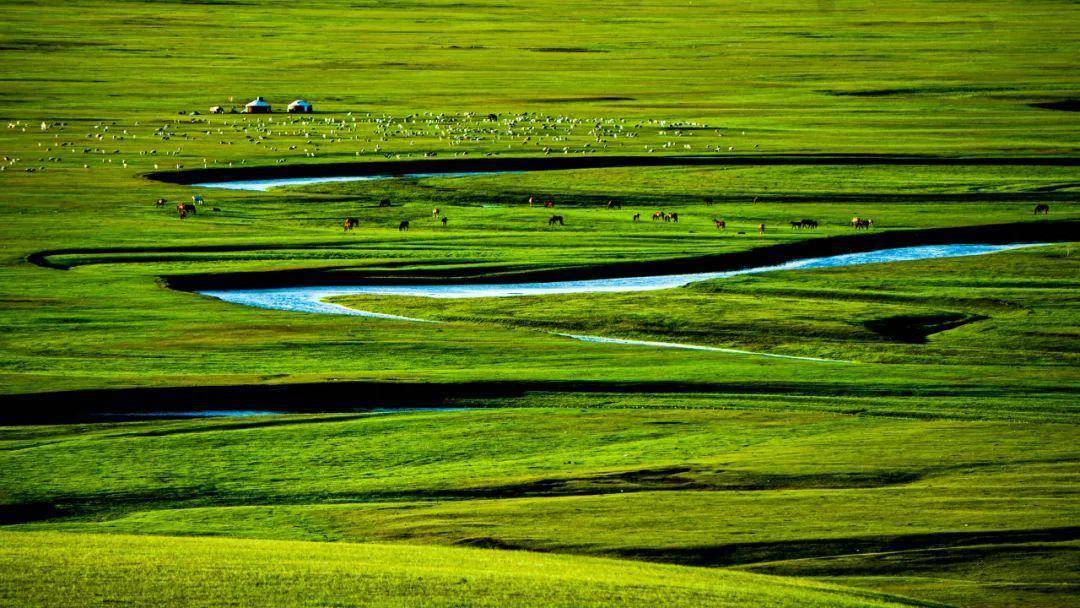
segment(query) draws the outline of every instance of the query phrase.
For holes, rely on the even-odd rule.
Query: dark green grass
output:
[[[109,425],[8,428],[0,458],[1,495],[11,516],[54,518],[16,526],[21,529],[133,534],[241,536],[255,539],[443,544],[526,549],[711,566],[758,564],[784,571],[778,560],[849,556],[847,569],[806,570],[808,576],[843,577],[870,589],[899,589],[895,577],[878,581],[879,566],[858,559],[862,554],[987,545],[1066,541],[1076,536],[1076,441],[1072,424],[900,420],[834,414],[699,410],[577,410],[561,409],[450,412],[351,417],[283,417],[245,421],[170,421]],[[969,574],[974,585],[955,588],[946,580],[955,564],[976,563],[973,556],[942,564],[922,563],[910,574],[938,579],[906,595],[967,603],[983,597],[1005,602],[1014,595],[993,595],[994,581],[1023,579],[1031,566],[1043,580],[1070,581],[1074,555],[1066,552],[1051,560],[1017,561],[1007,573]],[[1068,585],[1044,588],[1048,603],[1066,600]]]
[[[488,272],[679,258],[843,234],[852,215],[874,218],[879,231],[1079,218],[1076,167],[821,167],[620,169],[351,184],[266,193],[210,192],[198,216],[182,221],[154,199],[186,200],[196,191],[139,177],[158,169],[506,155],[868,153],[993,156],[1076,155],[1078,126],[1066,100],[1077,98],[1077,4],[1058,0],[1002,2],[669,3],[474,2],[304,3],[71,2],[6,5],[0,41],[0,155],[9,157],[0,173],[0,394],[84,388],[374,380],[379,382],[596,381],[591,394],[538,390],[517,398],[461,399],[458,405],[547,407],[384,416],[311,416],[7,428],[0,431],[0,516],[15,527],[0,542],[0,603],[172,603],[595,604],[864,605],[894,601],[714,569],[741,566],[955,605],[1070,605],[1076,595],[1076,263],[1070,245],[969,259],[742,278],[660,293],[460,303],[381,299],[354,303],[452,320],[440,327],[246,309],[161,286],[161,275],[335,267],[420,274],[442,269]],[[854,360],[836,364],[577,343],[536,329],[662,339]],[[320,110],[311,121],[185,115],[257,95],[281,104],[305,96]],[[567,226],[547,229],[548,210],[526,208],[529,195],[553,199]],[[85,251],[51,258],[72,270],[38,268],[26,256],[59,248]],[[632,212],[679,211],[680,224],[630,223]],[[566,553],[551,556],[447,547],[454,544]],[[789,230],[786,223],[808,216],[824,223],[816,233]],[[671,382],[675,392],[636,392],[641,380]],[[125,534],[242,537],[254,540],[149,538]],[[445,230],[430,219],[435,205],[451,218]],[[345,216],[361,218],[359,231],[341,233]],[[1037,202],[1052,205],[1049,219],[1030,215]],[[716,233],[713,217],[729,220],[728,232]],[[631,559],[712,566],[693,569]]]

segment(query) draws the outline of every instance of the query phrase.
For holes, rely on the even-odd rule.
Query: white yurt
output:
[[[245,113],[271,113],[271,105],[260,96],[245,105]]]
[[[313,107],[311,103],[305,100],[299,99],[289,104],[287,109],[289,113],[313,113]]]

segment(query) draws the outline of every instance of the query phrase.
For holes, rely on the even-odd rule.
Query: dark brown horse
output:
[[[632,221],[634,222],[638,222],[640,219],[641,214],[639,213],[635,213],[632,217]]]
[[[345,232],[349,231],[357,227],[359,223],[358,218],[349,217],[344,219],[343,224],[343,228]]]
[[[722,219],[715,219],[714,217],[713,221],[717,229],[722,231],[726,229],[726,221]]]
[[[564,219],[563,216],[559,215],[554,215],[549,218],[549,226],[557,224],[563,227],[564,223]]]
[[[1039,204],[1034,207],[1033,215],[1048,215],[1050,209],[1049,205],[1045,204]]]
[[[400,222],[399,227],[399,231],[408,231],[409,229],[410,224],[408,220],[404,220]]]
[[[196,215],[197,211],[195,205],[190,203],[182,203],[178,203],[176,207],[178,215],[180,219],[185,219],[189,213],[192,215]]]

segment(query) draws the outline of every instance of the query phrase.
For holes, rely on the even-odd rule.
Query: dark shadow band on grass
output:
[[[595,155],[587,156],[488,157],[473,159],[431,159],[404,161],[375,161],[193,169],[178,171],[160,171],[143,174],[144,178],[165,183],[184,185],[217,182],[298,178],[422,174],[565,170],[626,167],[699,166],[845,165],[1016,166],[1080,166],[1080,158],[1064,156],[989,156],[979,157],[879,154],[784,154],[780,155],[608,156]]]
[[[358,270],[346,268],[217,273],[199,273],[161,276],[162,283],[171,288],[186,291],[378,284],[383,285],[406,285],[420,282],[441,281],[451,284],[539,282],[581,280],[730,271],[781,264],[795,260],[912,246],[958,244],[996,244],[1080,241],[1080,220],[1044,221],[915,230],[897,230],[819,238],[721,254],[660,260],[586,265],[538,269],[502,268],[495,267],[430,269],[422,271]]]
[[[979,545],[989,545],[1028,542],[1064,542],[1080,539],[1080,527],[1068,526],[1037,529],[937,533],[856,537],[829,539],[814,539],[753,543],[735,543],[712,546],[661,548],[633,548],[611,552],[609,556],[694,566],[726,567],[794,559]]]
[[[101,416],[152,411],[165,412],[191,410],[214,411],[250,408],[280,413],[354,413],[380,409],[447,409],[499,407],[545,395],[572,395],[587,407],[593,399],[600,404],[613,395],[712,395],[721,406],[725,397],[738,395],[884,398],[987,397],[987,387],[975,382],[969,385],[948,384],[917,387],[859,382],[727,382],[523,380],[501,380],[446,383],[357,381],[310,383],[153,387],[97,389],[3,395],[5,407],[0,411],[0,425],[49,424],[108,421]],[[1080,386],[1056,386],[1054,392],[1065,395],[1080,395]],[[942,418],[944,414],[910,412],[902,417]],[[853,407],[848,413],[874,415],[872,410]],[[993,394],[1001,397],[1001,388],[996,387]]]

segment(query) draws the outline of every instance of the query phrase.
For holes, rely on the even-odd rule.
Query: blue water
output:
[[[352,295],[402,296],[440,298],[471,298],[536,296],[566,294],[649,291],[681,287],[695,282],[776,271],[841,267],[869,264],[971,256],[1033,246],[1029,244],[988,245],[984,244],[956,244],[908,247],[796,260],[782,264],[731,271],[567,281],[494,284],[444,284],[327,286],[232,290],[207,290],[199,293],[229,302],[260,308],[295,312],[348,315],[417,322],[432,322],[427,320],[382,313],[358,310],[327,302],[327,298]]]
[[[232,190],[259,191],[266,191],[274,188],[292,186],[298,186],[322,183],[369,181],[404,178],[416,179],[438,177],[449,178],[502,173],[516,173],[516,171],[481,171],[475,172],[440,173],[417,173],[401,175],[392,175],[388,174],[380,175],[352,176],[289,178],[256,180],[193,183],[193,187],[199,187]]]

